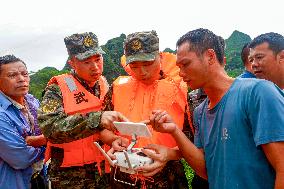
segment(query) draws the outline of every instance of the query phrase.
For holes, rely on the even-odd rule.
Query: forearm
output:
[[[37,147],[44,146],[45,146],[47,141],[45,137],[43,136],[45,135],[41,135],[37,136],[30,136],[26,137],[26,141],[29,146]]]
[[[283,160],[284,146],[284,142],[282,141],[278,142],[273,142],[261,145],[267,159],[274,169],[276,174],[275,185],[274,189],[280,189],[284,188],[284,164]]]
[[[44,148],[35,148],[31,146],[26,146],[25,142],[18,143],[15,147],[15,141],[10,141],[12,142],[6,142],[2,145],[0,145],[1,149],[0,155],[2,159],[15,169],[24,169],[30,166],[35,162],[43,158],[44,150]],[[16,141],[19,142],[21,141]]]
[[[207,179],[207,174],[205,160],[204,153],[193,144],[184,134],[180,129],[176,128],[172,135],[175,139],[182,155],[192,168],[196,171],[198,175],[206,179]]]
[[[100,140],[104,143],[110,146],[111,146],[113,141],[120,137],[120,136],[115,135],[112,131],[105,129],[101,131],[100,134]]]
[[[81,114],[67,115],[64,111],[62,96],[58,86],[53,85],[48,88],[47,89],[42,101],[41,105],[38,111],[38,122],[42,132],[47,139],[53,143],[64,143],[69,142],[90,136],[100,131],[101,131],[100,119],[102,112],[92,112],[86,115]]]
[[[28,149],[24,149],[18,152],[17,160],[15,161],[10,162],[10,165],[13,166],[14,169],[23,169],[30,166],[36,162],[40,160],[43,160],[44,158],[45,147],[35,147],[37,148],[31,147],[26,148]],[[16,152],[18,150],[17,148]],[[22,152],[24,153],[21,153]]]
[[[53,143],[61,143],[72,142],[72,141],[87,137],[99,132],[101,129],[100,123],[101,113],[103,112],[93,112],[88,115],[89,116],[84,116],[80,114],[77,114],[69,116],[62,114],[49,119],[45,120],[40,119],[41,117],[39,116],[39,124],[42,129],[42,132],[48,139],[50,141]]]
[[[181,152],[178,147],[175,147],[168,150],[168,160],[178,160],[182,158],[182,156]]]

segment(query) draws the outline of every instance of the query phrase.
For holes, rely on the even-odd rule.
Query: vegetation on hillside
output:
[[[250,36],[241,32],[235,30],[228,39],[225,40],[226,48],[225,47],[226,64],[225,68],[229,75],[233,77],[235,77],[239,75],[243,72],[243,68],[244,68],[241,58],[241,51],[243,47],[245,44],[250,42],[251,40]]]
[[[30,77],[30,93],[34,95],[36,98],[41,99],[42,93],[45,88],[47,83],[50,79],[53,76],[62,74],[68,72],[65,70],[59,71],[55,68],[51,67],[46,67],[36,72],[31,74]]]
[[[120,37],[114,38],[110,40],[108,40],[106,44],[102,46],[102,48],[105,52],[106,54],[103,55],[104,59],[104,68],[103,75],[105,76],[109,83],[112,83],[114,79],[121,75],[126,75],[126,72],[125,72],[123,67],[120,64],[120,60],[122,56],[124,53],[123,47],[123,43],[126,37],[126,35],[125,34],[121,34]]]

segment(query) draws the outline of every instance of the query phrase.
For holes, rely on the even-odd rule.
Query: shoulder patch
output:
[[[51,99],[46,102],[48,103],[43,103],[41,107],[41,110],[45,113],[51,113],[55,112],[58,107],[59,107],[60,103],[58,100]]]

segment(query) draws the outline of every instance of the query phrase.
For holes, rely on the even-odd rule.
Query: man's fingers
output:
[[[149,125],[150,124],[150,120],[142,120],[144,121],[140,121],[140,123],[145,123],[143,124]]]
[[[124,147],[123,147],[116,143],[113,143],[112,148],[116,151],[122,151],[126,148]]]
[[[165,114],[161,116],[158,122],[160,124],[165,123],[167,120],[168,115],[166,114]]]
[[[127,142],[125,142],[121,145],[126,148],[130,145],[130,143],[128,139]]]
[[[160,167],[160,164],[156,161],[153,162],[155,163],[145,165],[140,167],[136,169],[137,171],[148,172],[154,171],[156,169]]]
[[[150,117],[150,123],[153,128],[155,128],[159,125],[157,125],[157,120],[158,122],[160,115],[164,112],[160,110],[155,110],[157,111],[152,111],[154,112]]]
[[[160,110],[154,110],[153,109],[152,114],[154,114]]]
[[[114,140],[112,144],[112,148],[113,148],[117,151],[122,151],[126,149],[128,145],[129,141],[128,139],[124,138],[119,138],[115,140]]]
[[[153,110],[152,113],[152,115],[156,116],[157,115],[161,113],[163,111],[161,110]]]
[[[122,114],[119,112],[117,112],[118,116],[117,118],[119,119],[117,121],[123,122],[127,122],[130,121],[126,118],[128,117],[126,117]]]
[[[104,128],[114,132],[116,131],[116,128],[112,122],[108,121],[104,123],[103,124]]]
[[[108,156],[113,160],[117,159],[116,158],[115,154],[114,156],[114,151],[115,151],[112,147],[107,153]]]
[[[110,130],[114,132],[117,131],[117,130],[113,123],[111,122],[109,123],[110,129]]]
[[[142,175],[147,176],[152,176],[159,172],[163,169],[164,165],[156,161],[157,162],[151,163],[153,164],[143,166],[136,169],[137,171],[141,172]]]
[[[129,140],[126,138],[120,138],[121,144],[121,146],[126,147],[128,147],[129,143]]]
[[[102,116],[101,121],[104,127],[109,130],[114,131],[116,131],[116,129],[113,123],[115,121],[123,122],[127,122],[129,121],[124,115],[119,112],[113,111],[106,111],[102,113]]]
[[[160,159],[160,155],[155,152],[155,151],[147,149],[141,149],[142,152],[149,157],[154,160],[159,160]]]
[[[126,150],[127,145],[126,147],[125,147],[118,144],[114,144],[113,147],[115,151],[121,151]]]
[[[155,120],[154,122],[155,116],[153,115],[151,115],[149,119],[150,121],[149,126],[150,124],[153,128],[155,125]]]
[[[163,116],[167,115],[167,112],[166,111],[164,111],[160,112],[155,118],[155,120],[158,124],[160,120]]]
[[[158,168],[153,171],[149,172],[142,173],[143,176],[148,177],[154,176],[156,174],[161,171],[162,171],[163,167],[159,168]]]
[[[155,144],[149,144],[145,146],[144,149],[150,149],[155,151],[158,152],[159,147],[158,149],[159,145]]]

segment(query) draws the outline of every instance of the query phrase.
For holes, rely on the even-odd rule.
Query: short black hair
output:
[[[1,56],[0,59],[0,70],[1,72],[1,67],[2,65],[16,62],[20,61],[21,62],[26,66],[25,62],[23,61],[19,58],[13,55],[3,55],[5,56]]]
[[[250,53],[249,43],[248,43],[244,44],[244,45],[241,51],[241,59],[243,63],[243,66],[244,64],[245,66],[248,61],[249,51]]]
[[[189,32],[185,34],[177,41],[176,46],[178,47],[185,42],[187,42],[191,45],[189,51],[193,51],[200,55],[204,53],[205,51],[209,49],[213,49],[220,64],[223,65],[224,61],[225,42],[223,38],[214,34],[213,32],[207,29],[200,28]]]
[[[275,53],[273,54],[277,54],[281,51],[284,50],[284,37],[277,33],[272,32],[268,33],[262,34],[253,39],[251,43],[249,44],[249,48],[255,48],[256,46],[266,42],[269,44],[269,48]]]

